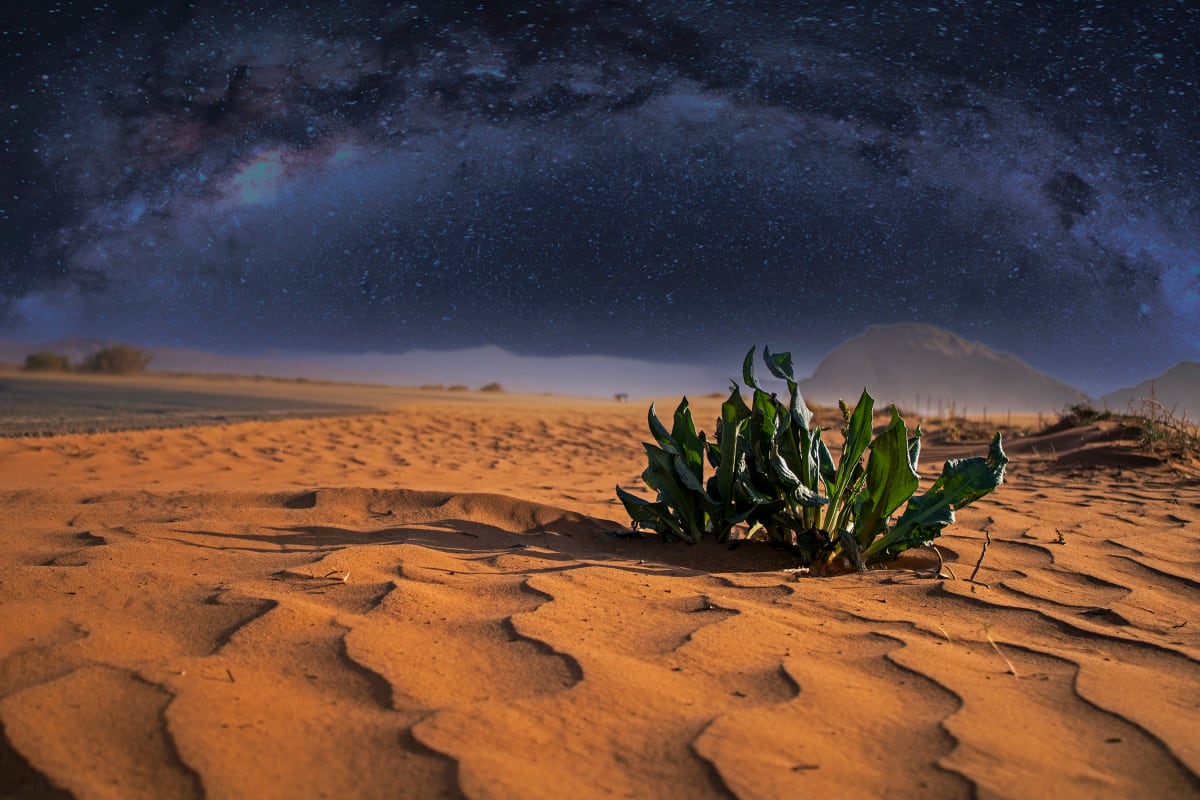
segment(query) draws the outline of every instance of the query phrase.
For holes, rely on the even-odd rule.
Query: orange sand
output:
[[[1009,483],[970,509],[940,542],[957,580],[933,579],[934,554],[918,552],[892,569],[823,579],[794,577],[788,557],[767,548],[670,545],[607,535],[626,524],[612,486],[640,491],[645,406],[506,396],[413,395],[386,413],[352,417],[0,441],[0,797],[158,798],[637,797],[1187,797],[1200,790],[1200,482],[1108,441],[1100,428],[1012,442]],[[982,453],[983,442],[939,445],[929,436],[922,473],[932,477],[945,457]],[[718,400],[697,402],[697,420],[711,425]],[[992,540],[975,584],[967,582],[988,532]]]

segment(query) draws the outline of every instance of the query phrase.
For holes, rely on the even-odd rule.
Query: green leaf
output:
[[[730,395],[724,404],[731,404],[737,412],[737,419],[750,419],[752,415],[752,411],[746,403],[741,394],[739,385],[735,382],[730,382]]]
[[[864,389],[848,424],[848,428],[843,449],[841,466],[845,466],[847,462],[857,463],[865,452],[871,441],[873,432],[873,397]]]
[[[671,437],[679,456],[683,458],[693,475],[697,486],[703,479],[703,465],[705,454],[705,446],[702,438],[698,435],[687,399],[684,397],[675,412]]]
[[[918,473],[918,464],[921,448],[921,439],[923,435],[919,424],[914,435],[908,439],[908,455],[910,465],[914,473]]]
[[[654,403],[651,403],[648,413],[648,423],[651,434],[660,445],[673,447],[673,441],[671,436],[657,416]]]
[[[790,491],[803,485],[800,478],[794,473],[780,453],[777,443],[770,449],[769,460],[772,470],[772,475],[776,483]]]
[[[931,492],[940,490],[945,492],[953,508],[959,509],[987,494],[1003,482],[1004,473],[1008,460],[1002,449],[1000,433],[996,433],[989,447],[989,454],[986,458],[980,457],[948,460],[944,465],[942,474],[931,488]]]
[[[747,420],[741,417],[736,404],[727,400],[722,406],[721,413],[719,442],[721,457],[720,464],[716,472],[716,480],[721,501],[732,504],[734,497],[733,485],[737,474],[739,446]]]
[[[825,483],[828,491],[832,491],[832,486],[836,478],[836,469],[829,449],[821,439],[820,440],[819,431],[816,435],[816,447],[819,471],[822,479]]]
[[[883,560],[911,547],[924,543],[940,535],[941,530],[954,521],[954,510],[959,509],[986,495],[1002,483],[1008,459],[1002,448],[1001,435],[997,433],[990,444],[988,457],[949,460],[944,464],[942,474],[928,492],[918,497],[913,497],[893,528],[871,544],[864,555],[868,561]]]
[[[812,425],[812,413],[807,407],[799,392],[797,383],[793,381],[788,381],[788,385],[790,398],[790,405],[789,410],[794,421],[800,428],[809,429]]]
[[[805,508],[818,508],[827,504],[830,502],[829,498],[823,496],[807,487],[800,485],[793,490],[791,494],[794,502],[799,506]]]
[[[700,481],[695,475],[689,463],[680,455],[672,455],[672,463],[677,476],[684,487],[692,492],[703,493],[704,490]]]
[[[866,502],[857,515],[854,525],[855,537],[861,547],[866,548],[878,533],[886,527],[886,521],[897,508],[910,499],[919,486],[919,479],[910,462],[906,425],[893,405],[892,419],[887,429],[870,444],[870,454],[866,468]]]
[[[657,532],[667,541],[678,538],[684,538],[682,531],[678,522],[666,502],[651,502],[625,491],[618,486],[616,492],[632,521]]]
[[[751,431],[750,435],[751,445],[764,455],[768,452],[779,428],[779,411],[771,395],[759,389],[755,389],[753,398]]]
[[[853,486],[861,475],[860,461],[871,441],[872,431],[873,397],[864,389],[856,406],[846,426],[843,449],[830,494],[831,503],[826,515],[823,527],[827,530],[835,530],[843,524],[847,515],[842,497],[853,494]],[[858,467],[858,475],[854,474]]]
[[[795,381],[790,353],[782,353],[772,354],[767,346],[764,346],[764,360],[770,372],[777,378],[790,382]]]
[[[665,502],[678,514],[682,537],[689,541],[697,542],[702,534],[703,525],[697,506],[697,499],[682,483],[676,469],[676,455],[649,444],[644,444],[649,464],[641,476],[650,488],[658,492],[660,501]]]
[[[754,362],[754,358],[756,351],[756,347],[752,347],[745,357],[743,364],[743,381],[749,388],[756,389],[761,389],[757,377]]]

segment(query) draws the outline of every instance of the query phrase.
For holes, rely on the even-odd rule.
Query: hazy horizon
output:
[[[355,382],[374,382],[403,386],[466,384],[474,388],[497,381],[510,390],[533,393],[549,392],[604,397],[623,392],[635,397],[690,395],[725,391],[731,379],[741,384],[741,365],[745,352],[719,363],[695,364],[642,358],[580,354],[541,356],[517,353],[493,344],[447,350],[422,348],[396,352],[373,350],[352,351],[292,350],[273,348],[227,352],[174,345],[147,345],[137,342],[128,342],[155,352],[151,371],[206,372],[293,378],[297,377]],[[98,343],[117,341],[106,337],[64,337],[58,340],[22,341],[0,339],[0,357],[16,362],[35,349],[44,346],[71,354],[76,360]],[[1134,380],[1118,384],[1076,384],[1051,371],[1039,370],[1017,354],[987,348],[999,356],[1011,356],[1035,370],[1076,388],[1095,400],[1162,375],[1168,368],[1147,372]],[[797,379],[809,379],[820,364],[849,341],[867,333],[866,329],[828,351],[813,355],[791,350]],[[775,352],[789,352],[784,346],[766,342]]]

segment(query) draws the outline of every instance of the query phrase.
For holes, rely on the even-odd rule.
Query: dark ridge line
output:
[[[1133,588],[1084,572],[1068,569],[1055,565],[1055,567],[1043,571],[1070,579],[1079,579],[1083,584],[1103,589],[1110,589],[1122,591],[1126,597],[1133,592]]]
[[[253,602],[254,610],[242,619],[218,633],[214,640],[213,649],[207,654],[211,656],[216,655],[229,644],[235,634],[251,623],[262,618],[280,605],[278,601],[264,598],[254,598],[246,597]],[[219,590],[209,597],[218,598],[229,590]],[[212,605],[220,605],[224,607],[230,607],[215,601]]]
[[[0,719],[0,796],[5,800],[74,800],[74,795],[61,788],[46,775],[32,766],[13,745],[7,734],[3,721]]]
[[[802,696],[803,690],[802,686],[798,678],[790,672],[787,666],[787,659],[797,657],[784,655],[781,659],[778,664],[777,668],[784,681],[791,688],[792,696],[788,699],[774,705],[782,705],[795,700]]]
[[[334,626],[341,629],[342,633],[337,639],[336,651],[339,659],[350,671],[358,674],[366,683],[368,693],[373,701],[384,711],[395,712],[409,709],[401,709],[396,702],[396,689],[384,676],[356,659],[351,653],[346,638],[352,628],[340,624],[335,621]]]
[[[542,590],[530,585],[529,581],[532,576],[528,575],[519,581],[517,587],[519,592],[531,595],[542,600],[542,602],[537,604],[532,608],[527,611],[518,613],[534,613],[544,605],[553,602],[557,599],[552,593]],[[519,573],[504,572],[503,575],[514,575]],[[547,574],[540,571],[534,574]]]
[[[913,667],[899,662],[894,654],[909,647],[909,643],[901,637],[880,631],[871,630],[868,635],[897,642],[899,646],[885,651],[883,658],[901,671],[929,684],[935,689],[944,693],[957,706],[952,712],[938,720],[937,726],[952,744],[948,752],[940,756],[931,763],[934,767],[949,775],[956,776],[964,782],[970,798],[978,798],[979,787],[977,782],[965,772],[947,767],[940,762],[961,747],[962,742],[947,726],[947,720],[963,711],[966,702],[959,694],[933,677]],[[928,636],[940,641],[934,633],[922,630],[915,623],[908,621],[900,621],[899,626],[907,629],[920,636]]]
[[[1005,647],[1014,650],[1022,651],[1038,656],[1050,658],[1069,665],[1074,669],[1071,684],[1072,692],[1081,703],[1101,713],[1118,719],[1136,730],[1154,744],[1190,778],[1193,787],[1200,793],[1200,775],[1185,763],[1170,744],[1135,720],[1131,719],[1122,713],[1102,706],[1098,701],[1087,696],[1080,688],[1079,681],[1084,665],[1065,654],[1050,652],[1039,649],[1033,645],[1005,642]]]
[[[956,595],[939,584],[932,590],[941,592],[948,597],[991,612],[998,615],[1004,613],[1031,615],[1072,637],[1105,641],[1118,647],[1124,647],[1139,652],[1145,651],[1156,656],[1180,658],[1191,664],[1200,664],[1200,660],[1187,653],[1165,645],[1139,639],[1129,638],[1102,631],[1097,631],[1081,627],[1071,621],[1063,619],[1040,609],[1005,604],[991,603],[975,596]]]
[[[1099,606],[1092,604],[1065,603],[1042,597],[1008,585],[1004,580],[997,584],[1000,590],[1038,604],[1044,604],[1068,611],[1073,611],[1095,609]],[[1126,594],[1113,602],[1119,602],[1130,595],[1133,591],[1126,588]]]
[[[565,691],[582,683],[585,677],[584,670],[581,663],[571,654],[559,651],[547,642],[518,630],[514,618],[515,614],[504,617],[500,622],[500,628],[509,635],[511,641],[525,641],[531,644],[539,654],[556,658],[562,661],[566,667],[572,681],[571,685],[558,691]],[[536,613],[536,608],[519,614],[531,614]]]
[[[740,800],[740,798],[727,783],[716,764],[699,752],[697,744],[704,735],[718,720],[722,719],[724,715],[719,715],[712,718],[688,743],[687,748],[699,762],[704,773],[715,792],[733,800]]]
[[[441,787],[442,790],[449,788],[450,793],[439,793],[439,797],[445,800],[468,800],[461,787],[461,778],[458,774],[461,766],[457,759],[425,743],[415,733],[416,727],[437,715],[441,710],[426,711],[410,726],[402,730],[398,737],[398,742],[407,749],[416,754],[422,754],[441,761],[452,767],[455,773],[453,783],[450,787]]]
[[[73,536],[88,547],[104,546],[110,544],[104,536],[95,534],[90,531],[80,531]]]
[[[724,608],[711,603],[706,595],[697,595],[708,607],[702,607],[695,609],[670,609],[674,612],[688,614],[711,611],[724,612],[720,618],[710,621],[706,621],[692,629],[683,637],[683,641],[658,656],[659,657],[671,654],[677,654],[681,649],[694,641],[695,635],[701,631],[721,624],[742,614],[741,610]]]
[[[172,766],[189,779],[192,786],[192,796],[198,800],[203,800],[207,795],[201,774],[184,759],[179,749],[168,718],[168,711],[178,697],[169,688],[157,682],[148,679],[136,672],[129,672],[134,679],[152,688],[164,696],[165,700],[159,709],[157,715],[160,725],[160,733]]]
[[[398,584],[392,580],[388,580],[384,583],[385,587],[379,594],[372,598],[363,615],[368,614],[380,608],[386,598],[398,589]]]
[[[715,611],[727,613],[732,616],[740,615],[743,613],[740,609],[721,606],[714,602],[710,596],[706,594],[697,595],[701,600],[703,604],[698,608],[692,609],[685,613],[699,613]],[[715,623],[709,623],[709,625],[716,624],[725,620],[723,618]]]
[[[406,733],[416,746],[414,750],[419,751],[423,750],[452,765],[454,770],[453,787],[454,797],[464,799],[468,797],[462,789],[463,781],[462,773],[464,768],[463,761],[429,743],[422,738],[421,729],[431,723],[440,716],[454,709],[433,709],[419,718],[400,736],[402,742]]]
[[[774,604],[785,598],[796,597],[797,591],[792,584],[779,582],[765,586],[748,586],[737,583],[726,575],[719,574],[708,576],[721,588],[732,589],[742,592],[776,594],[781,595],[770,599],[770,603]]]
[[[1055,559],[1055,552],[1048,543],[1040,541],[1029,541],[1022,539],[1014,539],[998,538],[993,536],[992,541],[992,545],[1002,547],[1009,546],[1017,548],[1025,548],[1036,552],[1046,557],[1050,564],[1053,564]]]
[[[61,559],[65,559],[86,551],[84,550],[77,550],[59,554],[37,564],[35,566],[48,568],[71,569],[76,569],[89,566],[89,562],[70,564],[56,563]]]
[[[1123,560],[1135,565],[1140,568],[1169,581],[1173,581],[1182,584],[1186,589],[1196,590],[1200,589],[1200,581],[1196,580],[1151,566],[1135,558],[1125,555],[1111,555],[1110,553],[1109,558]],[[1128,547],[1126,549],[1132,550],[1140,555],[1144,554],[1132,548]]]

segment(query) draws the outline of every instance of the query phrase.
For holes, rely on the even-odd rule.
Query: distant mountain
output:
[[[839,345],[819,364],[811,377],[799,383],[804,397],[817,404],[835,404],[839,398],[853,404],[866,387],[878,404],[894,403],[901,408],[928,415],[946,411],[952,402],[957,412],[1000,414],[1008,412],[1055,412],[1071,404],[1088,401],[1086,394],[1033,368],[1012,355],[1001,353],[940,328],[922,324],[871,325],[864,333]]]
[[[1121,389],[1104,396],[1101,400],[1106,407],[1115,411],[1126,411],[1132,404],[1135,408],[1141,398],[1153,398],[1178,415],[1185,413],[1193,421],[1200,420],[1200,363],[1184,361],[1177,364],[1165,373],[1129,388]]]

